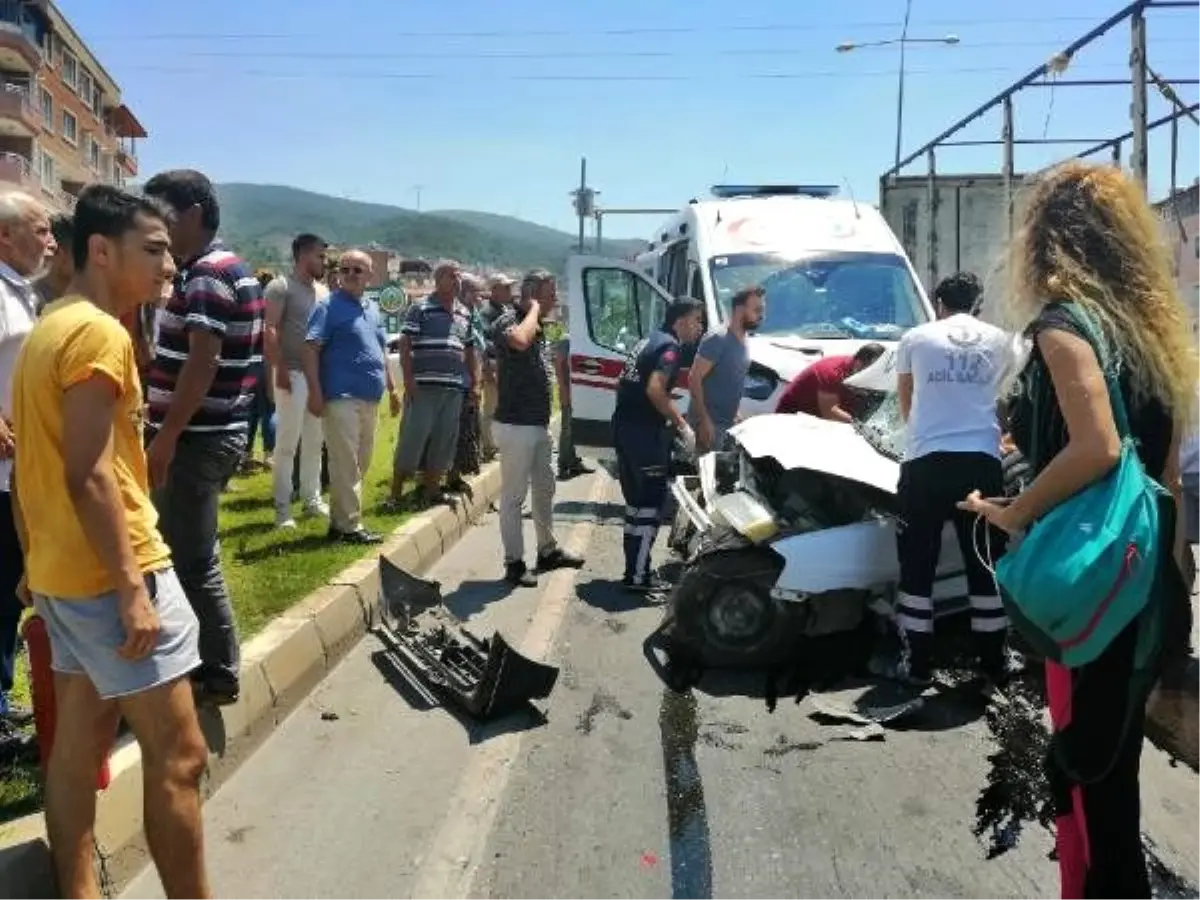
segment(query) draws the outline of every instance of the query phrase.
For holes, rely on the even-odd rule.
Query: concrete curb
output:
[[[468,480],[474,495],[454,507],[438,507],[406,521],[377,551],[334,576],[329,583],[285,611],[243,646],[241,694],[237,704],[217,710],[202,710],[201,721],[210,749],[208,769],[202,787],[202,798],[206,800],[365,634],[376,617],[379,597],[378,553],[407,570],[421,574],[437,561],[484,512],[500,492],[500,466],[495,462],[485,465],[480,474]],[[110,763],[112,782],[97,798],[96,838],[110,883],[123,884],[148,861],[143,829],[142,757],[136,742],[126,741],[114,751]],[[0,826],[0,898],[56,897],[43,816],[39,812]]]

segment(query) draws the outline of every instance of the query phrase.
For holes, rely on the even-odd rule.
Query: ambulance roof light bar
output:
[[[741,197],[801,196],[824,198],[836,196],[840,190],[837,185],[794,185],[773,184],[769,185],[712,185],[711,194],[718,199],[731,199]]]

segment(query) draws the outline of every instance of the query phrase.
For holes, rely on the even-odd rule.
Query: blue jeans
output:
[[[247,434],[240,432],[185,433],[180,437],[165,485],[153,491],[153,500],[160,516],[159,527],[171,551],[175,571],[200,624],[200,652],[202,663],[197,677],[207,685],[220,689],[236,689],[239,677],[240,649],[230,597],[221,566],[218,537],[219,498],[246,453]]]
[[[257,386],[251,406],[246,447],[246,454],[252,454],[258,430],[261,424],[264,451],[269,454],[273,453],[275,447],[276,427],[274,405],[270,398],[266,379],[268,375],[259,369]]]

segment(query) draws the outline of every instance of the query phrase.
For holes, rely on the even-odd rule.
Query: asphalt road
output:
[[[494,514],[469,533],[434,569],[450,606],[485,634],[496,627],[527,654],[562,666],[543,721],[524,715],[483,728],[439,708],[423,708],[384,677],[380,642],[369,636],[205,806],[206,835],[214,887],[220,896],[567,897],[1013,897],[1058,896],[1048,833],[1029,827],[1014,850],[990,861],[971,831],[993,744],[977,703],[950,701],[929,708],[881,741],[847,741],[845,725],[817,724],[810,703],[784,699],[769,713],[755,678],[708,682],[690,696],[666,693],[642,658],[641,641],[660,622],[661,610],[621,591],[620,501],[615,483],[602,473],[561,486],[556,508],[559,538],[588,557],[585,569],[544,575],[538,588],[508,592],[498,583],[500,551]],[[1147,745],[1144,763],[1145,826],[1170,874],[1197,884],[1198,776]],[[163,896],[151,870],[128,886],[128,897]]]

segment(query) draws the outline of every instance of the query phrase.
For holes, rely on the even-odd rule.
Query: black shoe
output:
[[[656,576],[651,575],[643,578],[624,577],[622,583],[625,589],[632,592],[647,594],[667,593],[672,589],[672,585],[660,579]]]
[[[7,766],[23,762],[29,763],[34,762],[38,759],[38,750],[35,736],[31,733],[24,732],[4,721],[0,721],[0,765]]]
[[[591,474],[596,470],[584,464],[582,460],[577,460],[559,468],[557,478],[561,481],[565,481],[583,475]]]
[[[350,532],[341,531],[331,527],[328,532],[327,537],[330,541],[361,545],[370,545],[382,543],[382,537],[363,528]]]
[[[535,576],[528,571],[526,564],[522,561],[506,563],[505,570],[504,580],[514,585],[518,586],[531,587],[536,586],[537,580]]]
[[[206,682],[202,680],[195,680],[192,682],[194,701],[198,707],[216,707],[232,705],[238,701],[240,694],[240,689],[237,683]]]
[[[584,563],[583,558],[567,552],[560,547],[557,547],[547,553],[538,555],[536,565],[538,572],[544,572],[564,568],[581,568]]]

